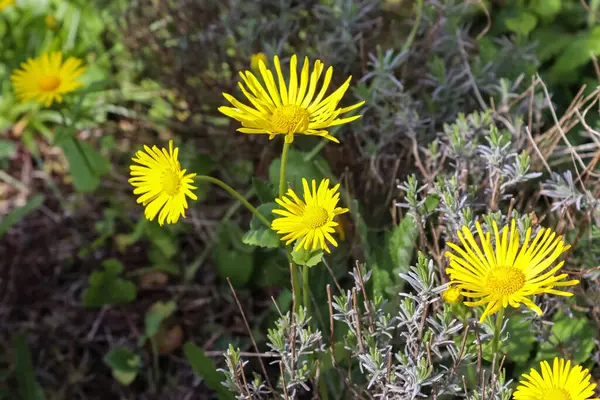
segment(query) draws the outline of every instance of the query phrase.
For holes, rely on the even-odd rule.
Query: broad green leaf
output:
[[[260,205],[257,209],[259,213],[265,217],[271,223],[276,216],[272,211],[275,209],[282,208],[274,202],[270,202],[266,203]],[[253,216],[250,223],[250,229],[255,230],[263,228],[266,228],[264,224],[254,215]]]
[[[591,31],[573,38],[568,45],[560,55],[549,71],[549,76],[551,80],[566,83],[574,82],[580,77],[576,69],[590,62],[592,54],[597,56],[600,55],[600,26],[595,28]]]
[[[530,358],[536,339],[528,321],[523,321],[523,317],[516,315],[509,319],[506,329],[509,337],[502,349],[503,353],[507,355],[507,359],[514,362],[518,365],[525,364]]]
[[[254,246],[269,248],[278,248],[281,242],[276,232],[269,228],[264,227],[257,229],[252,229],[248,231],[243,235],[242,239],[243,243]]]
[[[145,334],[147,338],[151,338],[157,333],[162,322],[174,313],[177,307],[175,301],[163,302],[159,301],[154,303],[151,308],[148,312],[145,317]]]
[[[41,206],[43,204],[45,197],[42,195],[37,195],[29,200],[24,206],[16,208],[9,214],[2,218],[0,222],[0,237],[2,237],[8,230],[19,222],[24,218],[30,213]]]
[[[582,364],[591,358],[594,347],[594,339],[597,332],[593,327],[585,315],[575,316],[569,316],[561,312],[557,312],[553,317],[554,324],[551,330],[551,335],[548,341],[542,342],[538,356],[538,360],[550,360],[556,357],[564,357],[565,355],[576,364]]]
[[[100,178],[110,170],[110,165],[107,159],[95,150],[86,142],[71,137],[60,141],[58,144],[63,150],[66,158],[68,160],[70,173],[73,179],[73,184],[76,190],[80,192],[90,192],[96,189],[100,182]]]
[[[133,382],[137,376],[141,365],[141,360],[140,356],[125,348],[118,347],[113,349],[108,353],[106,354],[103,360],[105,364],[111,368],[113,377],[122,385],[126,386]]]
[[[172,258],[178,251],[178,247],[176,242],[172,235],[168,230],[164,229],[154,222],[155,223],[149,223],[145,225],[145,233],[148,238],[164,255],[168,259]]]
[[[219,226],[218,239],[218,243],[213,253],[213,257],[216,264],[218,274],[223,280],[230,279],[233,286],[238,288],[245,287],[252,275],[254,269],[253,254],[255,247],[246,244],[242,242],[243,235],[237,226],[231,224],[223,223]]]
[[[523,10],[519,10],[517,14],[511,17],[506,18],[504,21],[506,28],[515,33],[522,35],[528,35],[536,26],[538,22],[538,18],[533,14],[529,12]]]
[[[562,0],[531,0],[529,8],[536,14],[541,17],[542,20],[547,21],[551,20],[560,13],[562,4]]]
[[[559,27],[554,26],[546,28],[538,28],[532,35],[532,40],[537,42],[536,55],[541,62],[544,62],[562,53],[567,46],[575,39],[574,35],[564,31],[564,30]]]
[[[296,246],[292,253],[292,258],[296,264],[311,267],[316,265],[320,263],[323,257],[324,252],[320,249],[316,250],[307,250],[301,247]]]
[[[8,140],[0,139],[0,160],[3,159],[11,157],[15,152],[16,150],[16,142]]]
[[[194,370],[195,374],[203,378],[206,385],[211,389],[217,392],[219,400],[234,400],[235,398],[231,392],[225,388],[222,384],[225,380],[224,374],[217,370],[213,361],[205,355],[203,349],[193,343],[189,342],[183,346],[184,355]]]
[[[302,152],[290,149],[288,155],[286,170],[286,192],[288,185],[294,190],[298,196],[303,197],[302,177],[306,179],[310,187],[310,182],[314,179],[318,185],[325,176],[313,163],[318,162],[321,167],[328,166],[326,162],[321,156],[316,156],[313,161],[307,162],[304,159],[307,153]],[[269,180],[275,189],[279,187],[279,179],[281,159],[277,157],[271,164],[269,168]],[[330,168],[326,167],[327,171]],[[333,176],[331,174],[326,176]]]
[[[271,182],[258,178],[254,177],[252,179],[252,186],[256,195],[261,203],[265,203],[272,202],[277,196],[277,190]]]
[[[393,263],[394,273],[407,272],[410,267],[418,234],[418,230],[415,222],[412,216],[408,215],[401,220],[400,224],[394,227],[393,231],[388,243],[390,253]]]
[[[83,292],[83,306],[89,308],[98,308],[107,305],[121,304],[132,302],[136,297],[137,291],[134,283],[119,277],[123,270],[123,265],[117,260],[111,259],[103,262],[104,271],[95,271],[90,275],[89,282],[89,287]]]
[[[379,267],[378,265],[372,265],[372,278],[373,292],[374,296],[381,295],[387,297],[389,289],[394,287],[394,283],[388,271]]]
[[[15,371],[17,379],[19,393],[22,400],[43,400],[45,397],[43,392],[36,379],[31,353],[24,337],[19,335],[13,335],[12,342],[14,355]]]

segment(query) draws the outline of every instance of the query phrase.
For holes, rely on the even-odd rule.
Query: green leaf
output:
[[[277,197],[277,193],[275,187],[268,181],[254,177],[252,179],[252,186],[256,195],[261,203],[265,203],[272,202]]]
[[[393,281],[388,271],[379,267],[378,265],[372,265],[372,271],[373,292],[374,296],[381,295],[387,297],[388,293],[388,289],[393,288]]]
[[[591,54],[598,56],[600,53],[600,26],[595,28],[591,31],[577,37],[573,37],[568,45],[560,55],[554,64],[550,69],[549,74],[549,78],[554,81],[559,81],[565,83],[575,82],[580,76],[575,70],[591,61]]]
[[[154,303],[151,308],[148,312],[145,317],[145,334],[147,338],[152,338],[158,331],[162,322],[174,313],[177,307],[175,301],[163,302],[159,301]]]
[[[565,31],[559,27],[553,26],[548,28],[543,28],[537,29],[532,35],[532,40],[538,43],[536,50],[536,55],[540,62],[545,62],[554,57],[562,53],[567,46],[575,39],[575,36]]]
[[[550,21],[560,13],[562,4],[562,0],[531,0],[530,9],[539,16],[545,21]]]
[[[90,192],[96,189],[100,182],[100,178],[110,170],[110,165],[107,159],[95,150],[86,142],[71,137],[66,139],[60,140],[58,144],[63,150],[68,161],[70,173],[73,179],[73,184],[76,190],[80,192]]]
[[[103,360],[105,364],[111,368],[113,377],[122,385],[126,386],[133,382],[139,372],[141,364],[141,360],[140,356],[125,348],[118,347],[112,349],[110,352],[106,354]]]
[[[161,251],[167,259],[172,258],[178,252],[178,248],[177,244],[175,240],[168,230],[164,229],[155,223],[149,223],[145,225],[145,231],[146,235],[153,245]]]
[[[509,319],[506,329],[509,337],[502,349],[503,353],[506,354],[508,359],[519,365],[525,364],[530,358],[536,339],[528,321],[523,320],[521,316],[516,315]],[[489,361],[493,360],[491,356],[488,360]]]
[[[314,250],[307,250],[301,247],[296,246],[292,252],[292,259],[296,264],[311,267],[316,265],[320,263],[323,257],[324,253],[322,249]]]
[[[204,379],[204,383],[211,389],[217,392],[219,400],[233,400],[235,399],[232,393],[224,387],[221,383],[225,381],[225,377],[224,374],[217,370],[215,365],[211,359],[206,356],[201,348],[190,342],[187,342],[183,348],[184,354],[196,374]]]
[[[224,280],[230,278],[232,285],[238,288],[245,287],[252,275],[254,267],[253,254],[255,248],[242,242],[242,234],[238,227],[228,223],[223,223],[219,225],[218,242],[213,254],[213,258],[217,266],[218,275]]]
[[[281,242],[276,232],[269,228],[264,227],[257,229],[252,229],[248,231],[244,234],[242,238],[242,242],[249,245],[268,248],[278,248]]]
[[[0,221],[0,237],[7,233],[9,229],[18,223],[30,213],[41,206],[43,204],[45,197],[42,195],[37,195],[31,199],[23,206],[15,209]]]
[[[418,235],[418,230],[415,222],[412,216],[408,215],[402,219],[399,225],[395,226],[388,243],[390,253],[393,263],[394,273],[407,272],[410,267],[413,254]]]
[[[538,20],[537,16],[527,11],[520,10],[516,15],[506,18],[504,21],[506,28],[512,32],[523,35],[528,35],[537,26]]]
[[[565,357],[565,355],[576,364],[582,364],[591,358],[594,347],[594,340],[596,332],[585,315],[575,316],[569,316],[561,312],[557,312],[553,317],[554,324],[551,330],[552,334],[548,341],[543,342],[538,353],[538,360],[550,360],[556,357]]]
[[[15,153],[16,149],[16,143],[13,141],[0,139],[0,160],[5,159],[10,157]]]
[[[43,400],[45,397],[41,388],[36,379],[31,353],[27,344],[23,336],[18,335],[14,335],[12,339],[13,350],[14,354],[15,370],[18,385],[18,389],[21,399],[26,400]]]
[[[123,270],[123,266],[117,259],[109,259],[102,263],[106,271],[95,271],[90,275],[89,282],[89,287],[83,292],[83,306],[89,308],[98,308],[107,305],[112,305],[132,302],[136,297],[137,291],[134,283],[119,277]]]
[[[274,221],[275,215],[272,211],[275,209],[280,208],[275,202],[265,203],[260,205],[257,209],[261,215],[262,215],[270,222]],[[265,224],[259,220],[254,214],[250,223],[250,230],[257,230],[261,228],[265,228]]]

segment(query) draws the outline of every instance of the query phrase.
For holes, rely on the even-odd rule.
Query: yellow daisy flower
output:
[[[15,0],[0,0],[0,12],[4,11],[7,8],[12,5],[15,5]]]
[[[468,228],[464,226],[458,234],[462,247],[452,243],[446,243],[455,253],[447,252],[446,256],[450,258],[450,265],[446,271],[455,285],[460,289],[463,296],[479,300],[464,303],[473,308],[487,303],[487,307],[481,317],[480,322],[484,321],[486,317],[510,305],[516,308],[522,303],[541,315],[541,309],[528,297],[537,294],[548,293],[563,296],[572,296],[572,293],[557,290],[553,288],[576,285],[578,280],[562,281],[568,274],[554,275],[563,266],[564,261],[549,269],[559,256],[570,248],[570,245],[565,245],[561,237],[549,229],[542,228],[530,244],[532,229],[527,230],[523,244],[520,243],[520,237],[515,220],[511,220],[510,232],[506,225],[500,234],[496,223],[493,224],[495,243],[495,252],[490,233],[484,234],[478,222],[476,226],[481,242],[481,248],[476,242],[474,237]]]
[[[300,199],[292,189],[288,189],[287,196],[274,200],[285,209],[275,209],[272,213],[283,216],[272,221],[272,229],[278,233],[286,235],[281,238],[287,245],[301,238],[297,246],[312,250],[323,249],[329,253],[328,242],[337,248],[337,242],[332,235],[338,223],[333,220],[335,216],[348,212],[347,208],[336,207],[340,196],[338,191],[339,183],[329,190],[329,179],[322,180],[317,190],[316,181],[312,179],[312,192],[309,186],[307,180],[303,178],[304,200]]]
[[[251,57],[251,69],[256,73],[260,72],[259,66],[260,62],[263,62],[268,68],[268,61],[267,56],[262,52],[258,52],[260,53],[253,54]]]
[[[63,64],[63,56],[61,52],[43,53],[38,59],[30,59],[21,64],[21,68],[13,72],[11,78],[16,94],[22,102],[28,101],[32,99],[44,104],[46,107],[50,107],[54,101],[61,103],[63,94],[71,92],[82,86],[81,82],[75,80],[85,72],[85,67],[82,66],[82,60],[74,57],[69,57]]]
[[[455,286],[451,286],[442,292],[442,297],[445,302],[449,304],[458,304],[462,302],[463,296],[462,296],[459,288]]]
[[[318,82],[325,66],[320,60],[316,61],[309,79],[309,62],[306,56],[298,83],[297,68],[297,56],[291,56],[289,87],[285,84],[278,56],[273,57],[278,80],[278,89],[272,72],[268,70],[264,62],[259,60],[258,65],[266,89],[250,71],[240,72],[243,83],[239,81],[239,87],[252,106],[245,105],[227,93],[222,94],[234,107],[219,107],[220,112],[242,123],[242,127],[237,131],[248,134],[268,134],[270,140],[279,134],[285,134],[285,143],[292,143],[295,134],[314,135],[324,137],[337,143],[340,142],[328,133],[327,128],[357,120],[361,115],[339,119],[339,116],[363,105],[364,101],[345,108],[337,108],[349,86],[351,77],[340,87],[324,99],[332,77],[333,67],[328,67],[320,91],[315,95]]]
[[[173,148],[173,141],[170,140],[168,153],[165,148],[159,149],[155,146],[151,148],[144,146],[145,153],[140,150],[132,160],[140,165],[130,165],[131,177],[128,182],[135,187],[133,193],[141,196],[137,199],[137,203],[142,203],[145,207],[145,217],[151,221],[158,215],[158,221],[161,226],[166,222],[170,224],[176,223],[181,215],[185,218],[185,210],[188,206],[186,196],[197,201],[197,196],[191,191],[197,188],[191,185],[196,174],[186,174],[186,170],[181,168],[178,158],[179,148]]]
[[[555,358],[553,362],[552,369],[547,361],[540,362],[541,370],[541,374],[536,370],[532,368],[529,374],[523,374],[519,385],[513,395],[513,399],[518,400],[538,400],[542,399],[563,400],[593,400],[592,398],[596,384],[590,382],[591,377],[589,371],[578,365],[571,368],[571,361]]]

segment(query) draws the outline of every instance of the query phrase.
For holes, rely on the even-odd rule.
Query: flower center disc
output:
[[[61,82],[59,77],[55,76],[56,75],[52,75],[50,76],[46,76],[40,79],[39,84],[39,86],[40,90],[49,92],[55,90],[59,87]]]
[[[522,271],[511,266],[498,266],[490,271],[487,277],[486,284],[494,294],[510,295],[523,288],[525,281],[525,276]]]
[[[543,394],[542,399],[545,400],[571,400],[571,396],[569,394],[565,389],[559,388],[548,388],[543,391]]]
[[[287,104],[276,109],[275,108],[272,119],[272,123],[276,130],[281,133],[296,133],[304,131],[308,128],[310,116],[307,110],[296,105]]]
[[[312,229],[316,229],[321,227],[325,225],[328,221],[329,217],[328,212],[323,207],[317,206],[313,206],[311,207],[307,207],[303,215],[303,221],[308,227]]]
[[[161,177],[161,184],[165,192],[170,196],[175,196],[179,191],[181,184],[179,177],[179,174],[174,169],[169,169],[164,171]]]

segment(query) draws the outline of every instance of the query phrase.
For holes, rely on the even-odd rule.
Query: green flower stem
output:
[[[291,143],[284,142],[281,158],[280,170],[279,191],[279,195],[280,199],[285,193],[287,184],[286,177],[286,167],[288,154]],[[294,296],[296,300],[296,313],[301,305],[300,294],[300,288],[298,280],[298,269],[296,264],[292,260],[290,249],[286,245],[286,252],[288,256],[288,259],[291,265],[291,276],[294,293]],[[306,308],[307,306],[305,303],[304,305]]]
[[[290,144],[291,143],[284,143],[282,152],[280,170],[279,193],[279,197],[282,197],[285,193],[287,184],[286,177],[286,168],[287,160]]]
[[[496,321],[493,339],[492,341],[492,345],[493,357],[498,358],[499,342],[502,327],[504,318],[504,307],[502,307],[496,315]]]
[[[220,187],[225,190],[231,195],[239,201],[261,221],[267,228],[271,229],[271,224],[255,207],[250,204],[246,198],[234,189],[222,181],[213,177],[204,175],[199,175],[195,177],[195,178],[201,181],[204,181],[212,183]]]
[[[304,264],[302,273],[303,275],[303,304],[305,308],[309,311],[310,299],[309,273],[309,267],[305,265]]]

